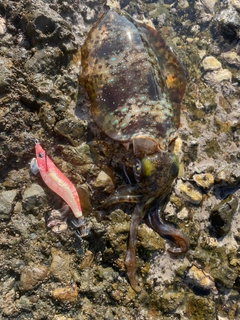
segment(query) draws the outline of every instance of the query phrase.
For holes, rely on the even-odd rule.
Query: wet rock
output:
[[[209,173],[213,172],[215,167],[215,163],[214,163],[213,159],[207,159],[209,160],[204,160],[198,163],[195,163],[189,166],[189,170],[190,168],[192,172],[200,174],[201,173],[207,172]]]
[[[10,215],[13,208],[14,200],[16,197],[18,191],[16,190],[5,190],[7,191],[2,191],[0,194],[0,219],[10,219]]]
[[[1,299],[2,301],[1,305],[3,310],[3,314],[7,316],[13,316],[18,311],[15,305],[16,293],[15,286],[15,279],[13,278],[8,278],[7,280],[3,282],[2,287]]]
[[[57,48],[53,48],[49,47],[51,48],[45,48],[41,50],[36,51],[32,57],[26,62],[24,67],[26,72],[36,73],[40,73],[45,72],[46,74],[50,74],[54,75],[60,71],[60,65],[62,54],[61,50]]]
[[[33,3],[28,6],[23,15],[22,24],[24,30],[28,36],[31,40],[33,46],[44,43],[51,43],[52,45],[55,43],[61,43],[65,40],[69,39],[71,34],[70,31],[71,29],[68,23],[55,11],[50,8],[48,4],[44,2],[38,1],[37,3]]]
[[[69,117],[56,123],[54,129],[56,133],[68,139],[70,143],[74,146],[78,146],[79,145],[86,140],[86,135],[87,131],[86,122],[79,120],[78,119]]]
[[[56,114],[53,109],[51,105],[47,102],[40,108],[39,116],[43,123],[43,125],[46,125],[47,127],[52,129],[56,121]]]
[[[201,1],[207,9],[211,12],[215,11],[214,10],[214,7],[217,1],[218,0],[203,0]]]
[[[206,299],[205,297],[197,296],[193,294],[190,294],[185,297],[185,314],[189,315],[191,319],[191,320],[208,319],[215,320],[216,318],[215,301],[211,298]]]
[[[4,35],[7,29],[6,28],[6,20],[4,18],[0,17],[0,34],[1,36]]]
[[[186,282],[194,287],[205,291],[209,291],[209,290],[214,288],[215,286],[214,280],[207,272],[203,270],[199,267],[195,265],[192,265],[189,269],[186,275]]]
[[[112,281],[116,278],[117,272],[116,272],[110,267],[99,267],[98,274],[98,275],[100,278],[111,282]]]
[[[195,174],[193,177],[194,181],[196,182],[198,186],[200,186],[204,188],[207,188],[211,187],[214,183],[214,177],[213,175],[209,173],[204,173],[206,174]]]
[[[238,0],[231,0],[231,3],[234,8],[239,12],[240,12],[240,1]]]
[[[159,304],[162,311],[163,309],[163,312],[169,313],[174,311],[180,304],[183,300],[183,297],[180,292],[168,291],[164,291],[162,295],[159,298]]]
[[[177,213],[177,217],[182,220],[187,220],[189,217],[189,211],[188,209],[184,207],[182,210]]]
[[[129,231],[129,221],[125,221],[125,222],[111,226],[111,230],[109,230],[108,237],[109,240],[112,248],[114,248],[114,251],[118,253],[119,254],[123,254],[126,250],[126,243]]]
[[[209,219],[211,223],[212,229],[214,233],[217,237],[221,237],[224,236],[230,231],[232,218],[237,209],[238,205],[238,199],[233,195],[229,195],[228,197],[223,200],[211,210],[210,217]]]
[[[177,209],[181,209],[183,207],[184,203],[184,202],[180,197],[176,196],[177,195],[173,193],[172,195],[171,193],[170,199],[171,203],[175,205]]]
[[[165,243],[163,239],[151,229],[149,228],[144,224],[143,224],[139,226],[138,231],[138,235],[137,235],[139,242],[140,240],[139,246],[143,247],[144,251],[144,253],[150,253],[155,252],[160,250],[163,251],[165,250]]]
[[[221,64],[216,58],[212,56],[209,56],[205,58],[204,59],[201,64],[202,67],[204,71],[211,71],[218,70],[220,69],[222,65]]]
[[[79,266],[80,268],[81,269],[85,269],[89,268],[92,264],[94,260],[94,254],[89,250],[88,249],[85,253],[85,254],[82,261]]]
[[[47,197],[42,187],[37,184],[32,184],[30,187],[25,190],[22,197],[23,199],[23,209],[30,213],[35,214],[37,214],[42,207],[47,204]]]
[[[211,72],[207,72],[204,76],[204,79],[210,84],[215,85],[224,81],[232,81],[232,73],[227,69],[219,69],[219,70]]]
[[[227,264],[228,263],[221,263],[220,267],[216,265],[215,268],[213,265],[210,271],[211,276],[215,279],[215,282],[220,284],[226,288],[229,289],[233,288],[235,282],[237,277],[237,275],[234,269],[230,268]]]
[[[23,295],[24,296],[21,296],[19,300],[18,299],[16,304],[19,309],[29,311],[29,313],[32,309],[33,305],[33,303],[27,296]]]
[[[180,180],[179,179],[175,187],[175,191],[178,196],[189,202],[193,204],[199,204],[202,200],[202,195],[200,191],[198,190],[189,182],[188,181],[184,183]]]
[[[204,23],[209,22],[213,17],[214,11],[214,7],[216,0],[209,1],[205,0],[201,0],[203,1],[197,1],[194,3],[194,7],[196,11],[197,19],[198,22]]]
[[[228,8],[223,10],[216,16],[216,20],[221,28],[223,33],[227,35],[226,36],[230,37],[233,39],[239,38],[240,36],[240,18],[239,14],[235,8],[230,6]]]
[[[24,168],[25,169],[15,170],[11,170],[8,174],[3,183],[4,186],[8,188],[12,188],[21,187],[22,185],[22,181],[25,179],[29,180],[30,178],[29,170]]]
[[[50,272],[55,278],[64,283],[68,283],[71,281],[72,277],[70,265],[70,256],[66,253],[54,248],[51,249],[52,258],[52,262],[50,268]]]
[[[52,96],[52,94],[54,91],[54,84],[53,80],[44,75],[40,73],[37,73],[32,75],[32,83],[29,85],[34,87],[35,92],[36,90],[35,94],[39,94],[45,96]]]
[[[102,283],[104,282],[102,281],[99,283],[98,281],[96,285],[94,274],[91,270],[87,269],[85,269],[81,271],[81,283],[80,292],[85,294],[84,295],[85,297],[87,292],[94,296],[98,296],[101,291],[106,287],[106,283]],[[101,265],[100,268],[101,270]]]
[[[48,275],[49,271],[48,270],[45,266],[41,265],[34,265],[32,266],[28,266],[23,269],[21,273],[20,280],[20,289],[24,291],[27,290],[31,290],[37,285],[43,281]]]
[[[229,249],[225,246],[219,246],[218,242],[215,238],[215,243],[204,243],[194,252],[194,257],[205,269],[205,265],[209,273],[214,280],[216,285],[220,285],[226,288],[231,289],[233,286],[238,275],[235,268],[229,266],[229,259],[227,253]],[[213,241],[214,242],[214,238],[212,237]],[[202,248],[205,246],[204,250]]]
[[[91,199],[89,189],[87,185],[82,185],[78,187],[77,188],[77,189],[81,203],[81,208],[82,206],[83,213],[85,217],[89,215],[92,211]]]
[[[189,7],[189,4],[187,0],[180,0],[179,2],[178,0],[178,5],[181,9],[185,9]]]
[[[221,58],[222,56],[226,62],[231,65],[235,65],[234,66],[239,68],[240,66],[240,55],[236,53],[238,52],[232,51],[227,51],[229,52],[225,52],[221,54]]]
[[[14,78],[11,70],[12,64],[11,60],[3,57],[0,57],[0,67],[1,71],[0,76],[0,89],[1,93],[7,92],[10,90],[10,86]]]
[[[60,315],[55,315],[53,318],[53,320],[74,320],[72,317]]]
[[[114,189],[115,188],[112,180],[110,176],[105,173],[104,171],[100,171],[100,172],[97,177],[94,183],[94,186],[99,189],[101,189],[105,192],[110,193],[112,193]]]
[[[74,165],[78,165],[80,166],[88,164],[93,164],[94,162],[91,155],[91,151],[89,145],[84,142],[78,146],[74,147],[70,146],[68,148],[66,147],[62,150],[62,154],[63,153],[66,160],[71,161]]]
[[[68,286],[56,288],[57,289],[52,290],[51,295],[53,299],[64,303],[75,302],[76,302],[78,298],[78,288],[76,284],[74,283]]]
[[[240,165],[235,163],[230,163],[232,164],[224,164],[219,167],[216,172],[215,179],[216,182],[222,185],[224,185],[235,186],[239,184],[240,180]]]

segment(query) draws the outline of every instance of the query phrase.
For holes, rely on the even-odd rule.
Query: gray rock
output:
[[[37,184],[33,184],[23,192],[23,209],[31,213],[35,213],[39,211],[39,209],[47,203],[47,197],[42,187]]]
[[[14,190],[9,190],[1,192],[0,195],[0,219],[9,219],[10,217],[11,212],[13,208],[13,203],[15,198],[17,194],[17,190],[13,189]]]

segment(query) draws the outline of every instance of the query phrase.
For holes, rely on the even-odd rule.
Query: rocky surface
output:
[[[240,182],[239,153],[240,78],[239,63],[240,6],[238,1],[168,1],[99,1],[23,0],[19,1],[1,0],[0,5],[0,231],[1,280],[0,287],[0,319],[122,319],[210,319],[240,319],[240,237],[239,186]],[[91,119],[88,98],[79,83],[81,68],[80,48],[93,24],[109,6],[119,6],[139,20],[145,18],[151,21],[181,58],[188,74],[188,86],[182,108],[180,133],[181,143],[181,169],[164,214],[164,219],[182,230],[189,237],[190,249],[184,258],[172,259],[166,251],[167,244],[144,224],[140,225],[138,236],[137,261],[140,279],[141,293],[134,292],[129,285],[124,267],[124,260],[132,206],[126,205],[109,210],[109,215],[101,221],[105,214],[94,210],[116,187],[126,182],[121,163],[125,152],[123,147],[107,138],[98,129]],[[80,196],[84,214],[88,220],[90,232],[86,239],[79,239],[70,226],[59,233],[47,229],[45,220],[47,213],[61,208],[63,201],[46,187],[39,176],[33,176],[29,171],[29,163],[34,154],[34,138],[38,139],[56,164],[76,186]]]

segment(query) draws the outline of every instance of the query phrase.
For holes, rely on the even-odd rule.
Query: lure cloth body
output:
[[[35,143],[36,161],[37,167],[43,180],[48,187],[62,198],[68,205],[71,209],[75,217],[81,221],[83,218],[81,206],[80,201],[77,190],[70,180],[58,169],[52,161],[47,155],[45,151],[41,146],[37,139]],[[36,168],[34,168],[34,169],[36,172]]]

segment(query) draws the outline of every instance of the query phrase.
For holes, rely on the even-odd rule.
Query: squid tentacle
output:
[[[125,261],[125,265],[129,281],[131,286],[136,292],[140,292],[140,288],[138,284],[138,279],[136,273],[136,249],[137,237],[138,227],[143,215],[144,204],[137,204],[134,209],[134,211],[131,218],[129,236],[128,240],[128,244]]]
[[[175,256],[180,255],[187,252],[189,245],[189,243],[185,235],[184,235],[178,230],[168,225],[164,225],[161,221],[159,217],[158,212],[156,209],[153,213],[152,211],[151,214],[147,214],[144,219],[146,224],[156,232],[163,238],[171,241],[175,243],[178,247],[179,248],[169,248],[167,251],[171,254]]]

